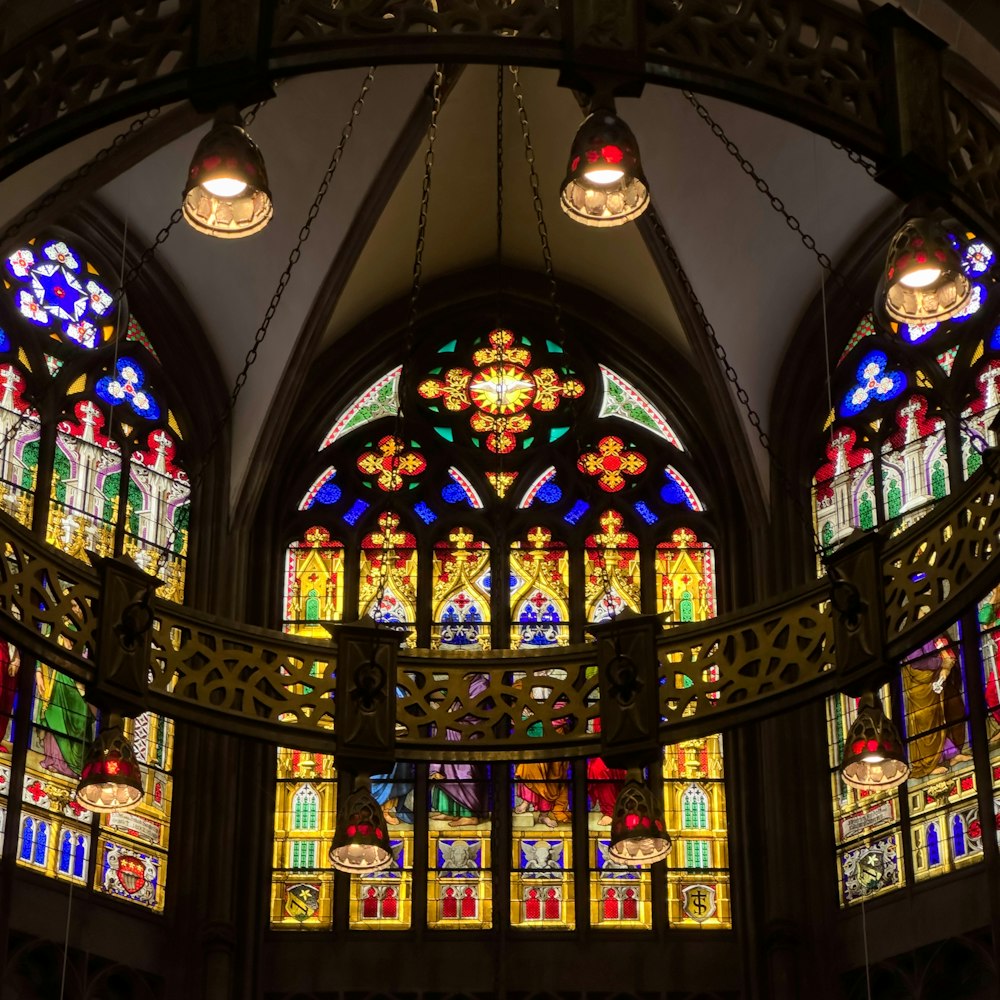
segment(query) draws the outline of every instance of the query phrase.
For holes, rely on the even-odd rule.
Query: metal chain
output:
[[[502,64],[497,66],[496,146],[496,173],[497,191],[496,214],[497,266],[497,326],[501,326],[502,292],[502,281],[503,218],[504,204],[504,158],[503,154],[504,134],[504,82],[505,72]]]
[[[738,375],[717,335],[668,235],[652,204],[645,214],[679,279],[717,358],[722,366],[726,379],[730,382],[741,405],[762,446],[767,454],[787,494],[809,528],[817,558],[824,559],[825,552],[819,539],[811,515],[806,511],[799,490],[794,488],[778,455],[773,448],[770,438],[763,427],[761,418],[750,402],[748,394],[740,383]]]
[[[518,113],[525,149],[525,157],[528,165],[533,204],[545,271],[549,284],[549,296],[559,345],[564,347],[564,336],[562,317],[547,228],[544,216],[538,175],[535,166],[535,151],[531,140],[530,129],[519,74],[519,66],[509,66],[513,79],[513,91],[518,109]]]
[[[280,276],[262,322],[246,355],[242,369],[237,376],[231,393],[228,410],[222,419],[223,424],[227,421],[247,380],[249,370],[257,360],[258,352],[266,337],[272,320],[277,310],[294,268],[301,256],[302,247],[311,234],[311,227],[317,216],[351,135],[357,118],[363,109],[365,99],[375,74],[375,66],[370,66],[354,104],[349,117],[342,130],[338,144],[332,155],[304,223],[299,232],[297,242],[289,254],[287,263]]]
[[[803,230],[800,220],[787,209],[783,200],[773,193],[767,182],[760,176],[751,162],[744,156],[735,142],[731,140],[724,130],[713,118],[708,110],[690,91],[682,90],[684,96],[730,154],[739,164],[744,173],[752,179],[758,191],[768,199],[774,211],[781,215],[790,229],[798,235],[802,243],[815,257],[823,269],[841,285],[844,290],[851,290],[848,281],[834,266],[829,256],[817,248],[815,237]]]
[[[37,204],[33,206],[21,217],[8,226],[2,237],[4,243],[20,233],[23,228],[33,222],[45,209],[49,207],[59,198],[70,191],[78,182],[88,176],[95,166],[104,161],[126,142],[145,127],[148,122],[158,117],[161,112],[161,108],[153,108],[131,122],[125,131],[115,136],[109,145],[101,149],[89,160],[61,181],[58,186],[45,194]]]
[[[375,66],[370,66],[349,117],[342,129],[340,137],[309,210],[304,224],[299,232],[297,241],[280,276],[262,322],[246,355],[242,369],[236,377],[227,408],[219,419],[204,451],[195,474],[190,477],[189,496],[195,492],[207,469],[209,460],[224,429],[230,420],[240,394],[246,382],[250,368],[254,365],[295,266],[300,258],[303,245],[309,237],[312,227],[353,130],[355,122],[364,106],[364,101],[375,75]],[[164,547],[168,552],[177,535],[177,524],[175,523]],[[171,226],[177,221],[178,209],[171,218]]]
[[[871,161],[864,157],[860,154],[836,140],[831,139],[830,141],[833,147],[846,153],[849,159],[853,162],[863,167],[869,175],[874,178],[878,172],[877,166]]]

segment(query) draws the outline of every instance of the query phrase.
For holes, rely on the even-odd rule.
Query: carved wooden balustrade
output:
[[[400,655],[397,682],[397,757],[412,759],[514,755],[537,758],[595,753],[599,741],[592,725],[600,710],[593,645],[585,644],[548,650],[457,653],[414,651]],[[336,678],[335,644],[224,621],[169,602],[154,600],[150,682],[145,704],[167,715],[308,749],[330,749]],[[775,601],[712,620],[668,628],[657,645],[664,743],[725,728],[838,688],[827,583],[819,581]],[[1000,538],[1000,461],[992,454],[963,490],[885,546],[881,559],[885,613],[882,625],[891,657],[900,656],[931,639],[1000,581],[1000,559],[995,558]],[[101,595],[97,573],[37,539],[7,515],[0,515],[0,631],[29,653],[86,683],[94,680]]]
[[[874,23],[833,0],[742,0],[737,4],[706,0],[634,0],[623,2],[537,0],[82,0],[0,53],[0,177],[7,176],[39,156],[100,125],[237,80],[252,90],[284,76],[373,63],[434,62],[522,63],[559,68],[579,75],[610,70],[638,79],[719,95],[792,121],[837,140],[887,166],[886,183],[900,187],[890,161],[905,154],[893,123],[889,43]],[[997,210],[1000,205],[1000,127],[952,84],[943,83],[942,101],[947,161],[931,165],[942,175],[942,194],[984,234],[998,238]]]

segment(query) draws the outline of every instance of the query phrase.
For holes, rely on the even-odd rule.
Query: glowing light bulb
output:
[[[206,180],[201,184],[210,194],[222,198],[233,198],[243,193],[247,187],[247,183],[237,178],[220,177]]]
[[[934,266],[928,266],[915,269],[900,276],[900,283],[908,287],[915,288],[920,288],[928,286],[940,279],[942,272],[941,268]]]
[[[585,171],[585,176],[587,180],[595,184],[604,186],[612,184],[620,180],[624,175],[624,170],[614,167],[605,167],[601,168],[589,169]]]

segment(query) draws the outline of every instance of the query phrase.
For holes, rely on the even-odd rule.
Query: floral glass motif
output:
[[[419,451],[407,450],[408,446],[404,440],[394,435],[386,435],[359,456],[356,464],[360,472],[372,477],[380,490],[387,492],[397,492],[405,486],[412,488],[417,485],[416,479],[426,468],[426,461]],[[365,486],[371,486],[371,481],[365,480]],[[411,447],[417,447],[416,442],[411,442]]]
[[[97,381],[95,390],[100,398],[115,407],[124,401],[128,402],[131,408],[137,415],[150,420],[156,420],[160,414],[159,406],[151,395],[143,389],[146,377],[142,368],[133,358],[121,357],[115,363],[116,376],[104,376]]]
[[[551,532],[541,526],[528,530],[525,540],[512,542],[510,553],[511,648],[530,648],[565,644],[569,641],[568,578],[569,568],[568,553],[564,544],[553,540]]]
[[[91,264],[84,262],[82,256],[62,241],[52,240],[38,248],[28,244],[6,257],[6,271],[21,284],[12,289],[15,304],[21,315],[37,325],[56,329],[65,340],[87,349],[95,349],[111,337],[114,327],[106,323],[114,309],[114,298],[96,279],[97,271]]]
[[[433,592],[434,624],[432,632],[432,645],[436,648],[469,650],[490,648],[490,548],[466,529],[458,527],[449,532],[447,539],[436,542],[433,552]]]
[[[638,613],[641,605],[639,545],[637,536],[626,528],[623,516],[617,510],[607,510],[599,518],[600,530],[585,539],[585,609],[588,622],[601,622],[615,617],[628,608]]]
[[[583,383],[574,376],[563,376],[550,366],[531,369],[532,353],[527,337],[516,338],[510,330],[496,329],[487,336],[488,346],[478,348],[472,352],[472,368],[452,367],[437,377],[424,379],[418,386],[418,395],[426,401],[442,399],[446,412],[472,411],[469,421],[475,443],[485,434],[485,448],[496,454],[509,454],[519,443],[522,448],[529,447],[534,439],[523,437],[534,425],[531,411],[554,412],[563,400],[577,398],[584,393]],[[451,433],[441,435],[451,440]]]
[[[638,476],[647,469],[647,460],[641,452],[627,449],[624,441],[619,436],[609,435],[604,437],[598,442],[596,451],[583,452],[578,461],[578,468],[582,472],[597,479],[599,487],[606,492],[619,492],[626,486],[627,480]]]
[[[907,384],[907,377],[900,371],[889,371],[888,366],[888,357],[884,352],[873,350],[864,356],[860,361],[857,372],[857,381],[842,400],[840,410],[842,416],[850,416],[859,413],[872,403],[892,399],[903,391]]]

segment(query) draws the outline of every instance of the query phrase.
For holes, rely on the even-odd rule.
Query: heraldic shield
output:
[[[698,883],[681,886],[682,898],[682,908],[684,915],[698,922],[702,922],[714,916],[716,912],[716,890],[714,886]]]

